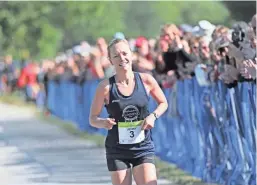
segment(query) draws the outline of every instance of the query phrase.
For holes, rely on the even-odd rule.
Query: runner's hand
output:
[[[156,119],[154,115],[152,114],[150,114],[150,115],[146,117],[144,121],[142,126],[142,130],[146,130],[151,129],[155,126],[154,125]]]
[[[108,118],[104,120],[104,128],[109,129],[107,130],[111,130],[114,125],[116,125],[115,119],[111,118]]]

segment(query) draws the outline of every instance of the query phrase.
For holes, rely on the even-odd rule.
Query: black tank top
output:
[[[114,118],[117,124],[110,130],[108,132],[105,143],[106,150],[106,154],[107,158],[136,158],[141,157],[147,155],[154,154],[154,144],[151,135],[151,130],[145,130],[145,138],[142,142],[135,144],[119,144],[118,122],[131,121],[137,121],[144,120],[149,114],[148,105],[149,101],[149,97],[147,93],[139,73],[134,73],[135,77],[135,86],[133,92],[130,96],[125,96],[120,93],[116,85],[114,76],[109,79],[110,86],[109,99],[109,103],[106,107],[108,113],[110,118]]]

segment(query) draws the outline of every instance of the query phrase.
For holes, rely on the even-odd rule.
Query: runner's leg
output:
[[[111,176],[113,185],[131,185],[132,183],[132,176],[131,167],[129,161],[128,161],[124,159],[107,159],[107,163],[108,169],[111,173]]]

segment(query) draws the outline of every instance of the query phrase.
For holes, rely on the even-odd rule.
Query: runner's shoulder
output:
[[[108,94],[110,88],[109,79],[104,79],[101,81],[100,82],[98,85],[98,89],[97,87],[98,91],[104,92],[102,93],[107,94]]]
[[[144,83],[148,85],[152,85],[155,80],[155,79],[151,74],[147,73],[139,73],[140,76],[143,82]]]

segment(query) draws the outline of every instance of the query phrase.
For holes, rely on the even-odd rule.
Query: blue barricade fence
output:
[[[168,162],[176,164],[178,167],[203,180],[203,181],[229,185],[256,185],[256,179],[256,103],[256,84],[249,82],[239,83],[237,87],[229,89],[220,81],[208,87],[200,87],[195,78],[189,80],[179,81],[173,89],[163,89],[169,103],[169,107],[165,114],[157,121],[153,130],[153,137],[156,148],[156,155]],[[71,121],[76,125],[78,129],[94,134],[99,134],[106,135],[107,131],[103,129],[97,129],[90,126],[89,121],[89,116],[90,106],[99,80],[86,81],[83,85],[76,84],[68,81],[55,82],[51,80],[48,84],[48,89],[47,106],[52,113],[62,119]],[[154,110],[156,105],[152,98],[150,104],[150,110]],[[101,116],[106,117],[107,113],[104,108]]]

